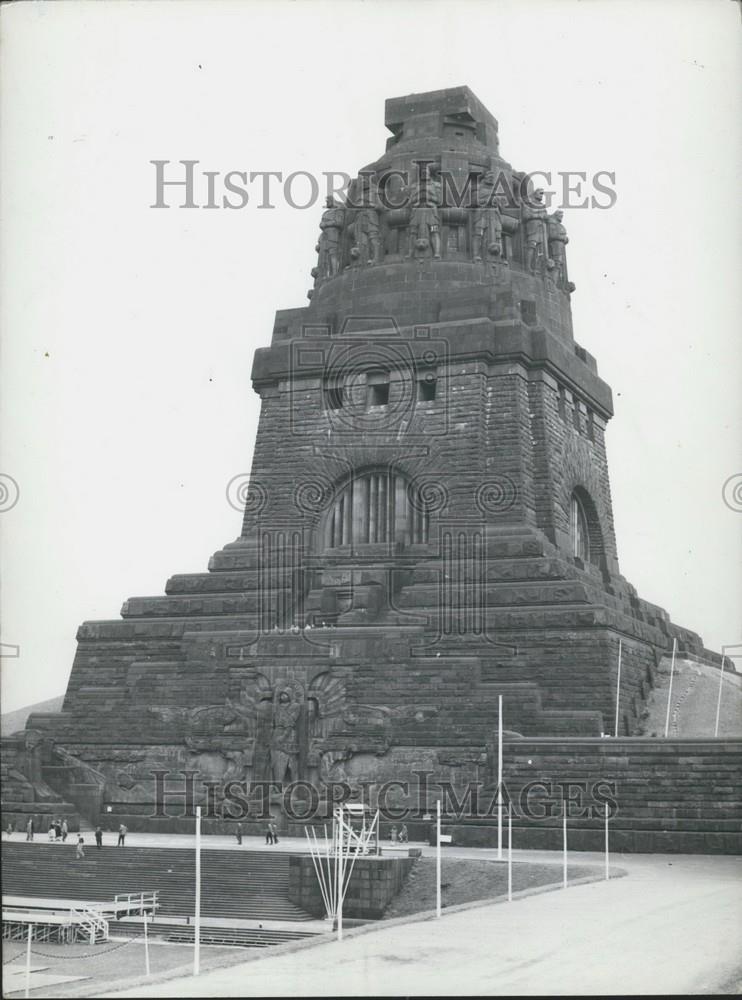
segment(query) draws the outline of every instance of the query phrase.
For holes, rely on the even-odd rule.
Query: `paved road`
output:
[[[144,997],[356,995],[553,995],[714,992],[734,982],[742,967],[742,857],[626,856],[615,858],[629,873],[628,877],[578,886],[443,915],[441,920],[416,921],[349,934],[343,942],[330,941],[288,954],[272,955],[205,974],[111,995]],[[575,854],[574,861],[588,862],[597,856]]]

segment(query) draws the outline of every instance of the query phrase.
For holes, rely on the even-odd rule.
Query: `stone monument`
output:
[[[623,652],[619,733],[634,732],[657,662],[675,638],[685,653],[703,655],[700,637],[672,623],[664,610],[641,599],[619,569],[605,441],[613,400],[591,354],[574,340],[562,216],[549,216],[541,193],[500,155],[497,122],[466,86],[387,100],[385,153],[360,171],[346,206],[329,200],[320,221],[319,262],[309,305],[277,311],[270,344],[257,350],[251,379],[262,406],[240,536],[213,555],[207,571],[170,577],[163,596],[131,597],[117,619],[83,623],[62,713],[28,720],[45,744],[45,775],[72,768],[85,773],[99,810],[125,817],[130,828],[168,828],[169,819],[153,814],[156,774],[192,773],[220,790],[226,782],[303,781],[319,789],[332,780],[380,782],[420,770],[463,781],[481,775],[497,725],[498,695],[505,696],[508,731],[527,737],[598,738],[614,725],[618,640]]]

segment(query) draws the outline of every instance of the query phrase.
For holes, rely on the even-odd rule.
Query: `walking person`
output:
[[[15,828],[14,823],[10,821],[7,828],[6,832],[9,839],[11,838],[13,833],[15,832]]]
[[[266,845],[273,845],[273,839],[272,824],[269,822],[266,827],[265,841]]]
[[[67,838],[68,832],[68,828],[67,819],[63,819],[61,826],[61,833],[62,841],[65,842]]]
[[[125,837],[128,831],[126,825],[122,824],[119,826],[117,846],[125,846]]]
[[[61,841],[62,837],[62,826],[61,822],[59,818],[54,820],[56,839]]]
[[[242,827],[240,823],[237,823],[235,831],[236,840],[238,845],[242,845]]]
[[[102,830],[100,826],[96,826],[95,834],[96,848],[98,849],[102,849]]]
[[[84,851],[84,838],[80,834],[77,841],[76,854],[76,860],[84,859],[85,856]]]
[[[33,819],[30,817],[26,825],[26,841],[33,841],[34,833]]]
[[[275,823],[269,823],[272,836],[272,840],[273,844],[278,844],[279,840],[277,832],[277,827]]]

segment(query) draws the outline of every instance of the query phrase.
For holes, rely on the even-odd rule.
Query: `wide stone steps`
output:
[[[464,609],[474,606],[504,607],[523,605],[533,607],[542,604],[574,604],[587,603],[588,598],[585,586],[577,581],[566,582],[562,581],[517,583],[491,583],[476,585],[470,581],[454,579],[450,580],[441,578],[436,584],[416,584],[404,588],[394,599],[395,606],[401,608],[435,608],[440,602],[457,608],[459,601]]]
[[[159,891],[160,915],[186,916],[192,913],[195,878],[195,858],[193,850],[105,846],[99,851],[87,837],[85,859],[75,859],[75,844],[46,844],[4,843],[2,854],[3,890],[4,894],[97,901],[111,900],[116,894]],[[288,899],[288,855],[254,851],[202,850],[202,916],[229,917],[245,920],[307,920],[312,918]]]
[[[290,610],[287,596],[291,592],[287,589],[270,589],[260,588],[244,594],[210,594],[133,597],[124,602],[121,609],[122,618],[170,617],[178,615],[200,616],[205,615],[233,615],[266,613],[274,614],[276,609],[286,612]]]
[[[169,577],[164,590],[167,595],[226,594],[256,590],[264,584],[264,579],[257,570],[236,572],[226,571],[207,573],[180,574]],[[287,586],[290,581],[290,577],[287,573]]]
[[[214,926],[201,924],[200,938],[201,944],[256,948],[273,946],[316,936],[317,931],[281,930],[273,928]],[[156,920],[148,923],[148,934],[172,943],[193,943],[195,936],[195,928],[191,925]],[[119,934],[141,936],[144,932],[144,925],[138,921],[119,921],[111,924],[111,935]]]

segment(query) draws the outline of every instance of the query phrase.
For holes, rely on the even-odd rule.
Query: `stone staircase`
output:
[[[283,944],[316,936],[317,931],[283,930],[272,927],[254,927],[214,926],[201,924],[200,944],[240,947],[260,948]],[[194,943],[195,931],[193,925],[157,920],[148,924],[148,934],[171,943]],[[143,935],[144,929],[142,922],[127,921],[111,923],[111,931],[114,935],[139,936]]]
[[[132,847],[119,848],[105,846],[99,851],[88,841],[84,860],[76,861],[73,842],[64,845],[3,842],[2,873],[3,893],[8,895],[93,901],[108,901],[118,894],[157,891],[160,905],[157,918],[192,916],[195,878],[195,858],[192,849]],[[289,855],[254,851],[202,850],[202,917],[258,921],[308,921],[312,917],[288,899]]]

